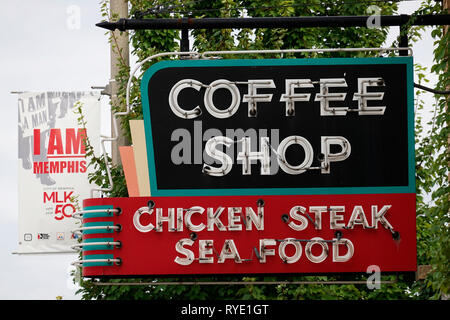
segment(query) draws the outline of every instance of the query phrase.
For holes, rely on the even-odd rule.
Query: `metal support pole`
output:
[[[450,0],[444,0],[442,4],[442,7],[445,13],[450,13]],[[447,115],[450,112],[448,107],[450,104],[450,98],[446,96],[446,111]],[[443,33],[444,36],[447,35],[450,30],[448,23],[444,28]],[[447,137],[447,152],[450,153],[450,133]],[[445,70],[446,74],[448,74],[450,67],[450,63],[447,63],[446,69]],[[450,299],[450,295],[448,294],[447,295],[443,295],[447,301]],[[450,173],[449,171],[447,180],[450,184]],[[445,89],[450,91],[450,85],[449,83]],[[449,168],[450,166],[450,161],[448,164]],[[448,47],[447,50],[446,54],[448,54]],[[447,122],[447,127],[450,123]]]
[[[408,47],[408,33],[409,27],[408,29],[407,23],[409,19],[409,16],[404,14],[402,14],[401,17],[402,24],[400,26],[399,31],[400,29],[400,34],[399,47]],[[403,50],[399,52],[400,57],[401,56],[407,56],[408,54],[408,52]]]
[[[399,47],[408,47],[408,37],[407,32],[408,34],[408,28],[403,25],[401,26],[400,27],[400,36]],[[404,50],[401,50],[399,53],[400,56],[407,56],[408,54],[408,52]]]
[[[118,98],[118,86],[115,80],[118,75],[119,75],[120,71],[119,65],[122,64],[129,66],[129,45],[128,32],[112,31],[111,32],[111,46],[110,50],[111,60],[111,76],[109,85],[111,89],[111,106],[119,106],[120,102]],[[110,0],[110,14],[112,18],[116,14],[120,19],[128,18],[128,0]],[[129,144],[123,133],[119,125],[119,137],[117,141],[113,141],[111,148],[112,163],[116,165],[121,163],[119,151],[118,147]],[[112,127],[113,123],[111,123]]]
[[[190,50],[189,37],[189,31],[187,28],[183,28],[182,30],[181,28],[181,33],[180,50],[182,52],[187,52]]]

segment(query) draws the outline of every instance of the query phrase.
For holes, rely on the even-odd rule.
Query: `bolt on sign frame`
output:
[[[394,58],[263,60],[198,60],[168,61],[155,64],[144,75],[141,86],[143,101],[150,179],[153,197],[88,199],[83,202],[84,209],[75,215],[83,220],[83,243],[78,246],[83,252],[83,276],[237,274],[280,274],[365,272],[369,265],[378,265],[382,272],[416,271],[412,57]],[[225,129],[234,123],[234,128],[279,129],[280,138],[295,137],[284,143],[285,149],[275,148],[265,138],[257,147],[273,154],[280,167],[277,174],[261,176],[258,162],[263,162],[263,156],[243,147],[245,138],[240,140],[242,165],[235,162],[231,170],[235,176],[212,176],[204,170],[214,170],[218,165],[195,164],[182,168],[189,178],[183,178],[183,172],[171,176],[177,166],[171,167],[167,157],[174,145],[169,136],[180,127],[195,136],[195,119],[202,116],[203,129]],[[195,111],[185,118],[170,101],[170,94],[179,82],[185,86],[177,92],[189,91],[199,94],[177,99],[179,109],[202,104],[202,113]],[[248,103],[237,103],[238,97],[231,98],[232,115],[219,116],[223,109],[215,107],[214,94],[219,95],[219,100],[230,101],[220,95],[219,88],[243,97]],[[295,143],[302,147],[304,156],[313,159],[299,167],[290,165],[294,158],[286,150]],[[372,98],[387,106],[381,108],[366,102]],[[257,161],[247,167],[252,173],[242,172],[246,160]],[[347,103],[355,100],[351,109],[337,103],[340,98]],[[227,75],[228,82],[216,82],[218,75]],[[195,53],[165,53],[164,55],[199,55]],[[249,81],[262,78],[273,82],[258,83]],[[345,129],[342,120],[350,121],[351,129]],[[194,185],[177,184],[187,179]],[[243,177],[250,181],[251,188],[246,187]],[[229,180],[219,188],[221,178]],[[323,153],[316,160],[312,153]],[[278,175],[284,177],[263,182]],[[257,107],[257,113],[252,114],[252,107]],[[269,122],[272,126],[264,127],[263,122]],[[264,115],[270,103],[270,113]],[[301,175],[315,178],[300,179]]]

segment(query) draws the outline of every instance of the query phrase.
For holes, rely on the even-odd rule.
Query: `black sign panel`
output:
[[[147,71],[142,82],[142,93],[151,189],[153,195],[189,195],[274,194],[412,192],[414,183],[413,168],[412,57],[395,58],[262,60],[192,61],[173,61],[158,63]]]

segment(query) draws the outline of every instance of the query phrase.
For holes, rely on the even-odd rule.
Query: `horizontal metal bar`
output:
[[[116,282],[112,283],[104,282],[93,282],[93,284],[100,286],[147,286],[152,285],[156,286],[161,285],[283,285],[281,284],[290,285],[314,285],[318,284],[331,285],[363,284],[367,284],[367,281],[213,281],[209,282],[203,281],[181,281],[179,282]],[[397,280],[389,280],[385,281],[380,281],[379,284],[392,284],[397,282]]]
[[[44,254],[42,255],[53,254],[74,254],[78,252],[76,251],[51,251],[45,252],[41,251],[37,252],[19,252],[13,251],[15,252],[11,252],[11,254],[20,255],[31,255],[38,254],[36,255]]]
[[[71,265],[78,266],[83,266],[84,263],[115,263],[116,265],[120,265],[122,261],[121,259],[116,259],[112,258],[114,259],[95,259],[79,260],[72,262]]]
[[[274,54],[297,53],[313,53],[322,54],[326,52],[369,52],[374,51],[382,53],[386,52],[401,51],[401,50],[408,51],[408,55],[412,56],[413,52],[412,47],[398,47],[400,48],[390,47],[381,48],[327,48],[305,49],[278,49],[256,50],[242,50],[220,51],[206,51],[200,54],[199,54],[201,59],[213,59],[218,57],[215,57],[219,55],[250,54]]]
[[[104,213],[102,212],[111,213],[118,212],[121,210],[117,209],[113,208],[114,209],[103,209],[85,210],[79,210],[76,212],[80,214],[89,213]]]
[[[372,16],[304,16],[300,17],[263,17],[241,18],[168,18],[142,19],[126,19],[122,18],[115,22],[109,22],[105,21],[96,24],[96,26],[110,30],[117,29],[122,31],[129,30],[168,29],[216,29],[239,28],[301,28],[324,27],[367,27],[367,21]],[[450,20],[450,15],[419,15],[412,18],[411,25],[448,25]],[[411,15],[396,15],[394,16],[380,16],[380,26],[401,26],[409,23],[412,17]]]
[[[81,243],[70,246],[70,248],[75,250],[80,251],[85,247],[94,246],[114,246],[117,248],[121,246],[121,242],[119,241],[107,241],[103,242],[93,242]]]
[[[111,230],[120,230],[121,228],[121,227],[117,225],[113,226],[108,226],[103,225],[99,226],[83,227],[82,227],[71,230],[71,233],[81,235],[83,231],[94,230],[104,230],[102,229]]]
[[[438,90],[431,88],[418,84],[414,83],[414,87],[420,89],[430,92],[435,94],[446,95],[450,94],[450,90],[443,91],[439,90]]]
[[[75,211],[72,215],[72,218],[79,219],[83,219],[83,215],[87,213],[108,213],[106,214],[112,213],[116,213],[116,214],[120,212],[120,210],[115,208],[116,209],[104,209],[86,210],[79,210]]]
[[[118,226],[112,226],[100,225],[102,226],[98,226],[84,227],[78,228],[71,231],[73,233],[78,232],[76,231],[93,230],[100,230],[104,229],[111,230],[117,230],[121,228]]]

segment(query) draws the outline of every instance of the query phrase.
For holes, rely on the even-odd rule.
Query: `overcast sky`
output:
[[[0,23],[0,39],[1,43],[0,60],[0,99],[1,103],[0,130],[1,137],[0,142],[1,157],[0,174],[1,179],[0,190],[1,203],[0,220],[0,299],[55,299],[57,295],[67,299],[79,299],[69,277],[70,263],[78,257],[73,254],[24,255],[18,256],[10,253],[17,250],[18,214],[17,185],[17,96],[10,91],[88,91],[92,85],[105,85],[109,78],[109,49],[108,42],[103,30],[94,26],[100,19],[99,1],[85,0],[1,0]],[[432,52],[433,42],[428,33],[414,48],[415,61],[429,67],[432,65]],[[411,13],[421,1],[415,1],[400,4],[401,13]],[[81,11],[79,25],[71,19],[73,15],[73,9]],[[398,28],[393,28],[390,40],[398,34]],[[434,100],[427,94],[429,111]],[[105,128],[107,128],[109,119],[104,117]],[[431,86],[435,81],[435,77],[429,77],[432,81]],[[103,105],[108,104],[105,99]]]
[[[0,299],[55,299],[56,295],[68,299],[76,299],[75,291],[68,276],[71,262],[77,259],[77,255],[71,254],[49,255],[11,255],[17,248],[18,229],[17,222],[18,209],[17,190],[17,95],[9,93],[13,91],[88,91],[92,85],[105,85],[109,78],[109,49],[108,42],[103,30],[94,25],[101,20],[99,1],[85,0],[2,0],[0,17],[1,49],[0,53],[1,73],[0,79],[1,123],[0,130],[3,137],[0,141],[2,153],[1,162],[1,184],[0,189],[2,208],[0,215],[0,240],[2,244],[0,248]],[[74,19],[77,9],[81,10],[79,24]]]

